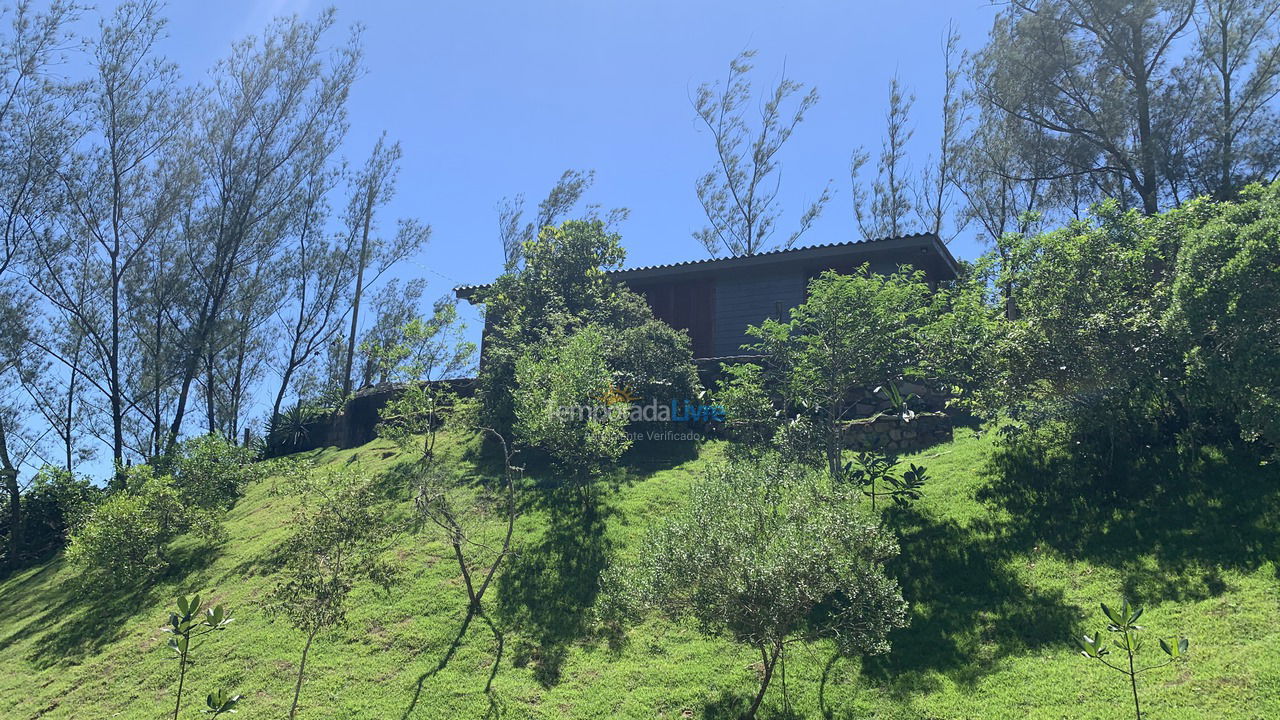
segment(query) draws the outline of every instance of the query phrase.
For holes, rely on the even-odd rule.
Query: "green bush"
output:
[[[1246,438],[1262,440],[1274,448],[1280,447],[1280,183],[1265,187],[1252,186],[1243,191],[1239,203],[1217,205],[1216,217],[1188,232],[1177,256],[1177,267],[1172,286],[1173,299],[1168,320],[1184,351],[1193,403],[1216,409],[1237,423]]]
[[[673,618],[691,618],[708,634],[727,637],[757,650],[764,668],[760,690],[746,716],[750,717],[758,707],[787,643],[829,637],[844,654],[877,654],[889,650],[888,632],[906,624],[906,607],[896,582],[884,573],[884,563],[899,551],[893,536],[856,512],[854,492],[832,485],[825,475],[774,458],[723,466],[693,488],[688,506],[669,522],[650,531],[633,563],[611,568],[604,583],[612,589],[603,613],[656,611]]]
[[[698,390],[687,335],[656,320],[644,299],[611,279],[606,272],[620,268],[625,255],[618,235],[608,231],[602,221],[568,221],[557,227],[544,227],[536,240],[524,243],[524,265],[500,277],[475,298],[485,305],[487,334],[478,382],[482,406],[481,424],[509,438],[516,423],[516,365],[531,348],[545,344],[552,336],[562,336],[594,324],[609,340],[606,358],[613,380],[628,385],[643,397],[661,399],[687,393],[674,399],[692,399]]]
[[[156,474],[149,465],[129,469],[126,480],[128,489],[115,492],[94,508],[93,512],[72,537],[67,552],[67,560],[77,571],[80,582],[89,587],[104,589],[129,587],[153,578],[169,566],[170,557],[167,551],[170,542],[183,533],[190,532],[209,540],[221,538],[218,511],[185,502],[170,476]]]
[[[605,332],[600,327],[588,326],[575,333],[550,336],[545,343],[530,348],[516,363],[515,438],[520,444],[544,451],[575,480],[585,479],[598,473],[608,464],[617,460],[631,444],[625,433],[631,406],[625,402],[605,404],[613,384],[613,376],[608,365]]]
[[[66,547],[68,535],[82,524],[103,496],[103,491],[93,485],[89,478],[76,476],[61,468],[45,466],[32,478],[31,485],[21,497],[22,534],[26,554],[23,559],[28,562],[46,558]],[[8,533],[8,514],[0,519],[0,536]]]
[[[255,454],[251,448],[234,445],[218,434],[211,434],[184,441],[172,468],[173,485],[184,503],[205,509],[229,509],[239,498],[250,483],[260,480],[270,472],[272,464],[257,462]]]

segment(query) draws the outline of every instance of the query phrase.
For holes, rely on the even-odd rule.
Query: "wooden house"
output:
[[[932,286],[956,278],[958,267],[956,260],[936,235],[927,233],[900,237],[845,242],[770,251],[748,256],[701,259],[675,263],[623,269],[610,272],[610,276],[646,298],[656,316],[674,327],[688,331],[695,359],[702,361],[744,356],[741,346],[751,340],[744,334],[748,325],[758,324],[768,317],[785,319],[790,309],[804,301],[808,281],[827,269],[848,273],[867,263],[872,272],[888,274],[907,264],[924,272]],[[481,285],[456,287],[455,292],[458,298],[470,301]]]

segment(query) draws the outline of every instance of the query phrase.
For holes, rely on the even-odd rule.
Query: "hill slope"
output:
[[[837,658],[828,646],[797,647],[789,652],[784,685],[775,681],[761,717],[996,718],[1132,718],[1124,679],[1079,657],[1069,642],[1072,634],[1101,628],[1095,605],[1125,592],[1148,603],[1145,619],[1152,637],[1179,632],[1192,639],[1191,662],[1142,676],[1144,711],[1151,718],[1280,718],[1280,592],[1275,475],[1245,503],[1136,508],[1133,516],[1100,517],[1084,540],[1070,534],[1071,509],[1029,506],[1015,517],[1010,494],[982,503],[988,440],[958,429],[957,440],[909,459],[928,465],[932,479],[918,508],[893,516],[904,550],[892,569],[912,606],[912,626],[895,634],[892,654],[863,661]],[[524,548],[492,600],[512,625],[495,682],[495,704],[480,693],[494,658],[493,637],[481,623],[473,624],[443,670],[425,679],[413,718],[502,717],[575,718],[734,717],[756,683],[752,654],[725,641],[703,638],[693,627],[650,621],[618,638],[593,635],[584,620],[597,574],[610,554],[632,552],[644,530],[683,502],[686,488],[721,451],[710,444],[699,458],[645,470],[633,469],[587,514],[533,507],[521,520],[518,541]],[[0,586],[0,716],[7,718],[162,718],[171,714],[176,669],[159,630],[175,595],[196,592],[233,608],[238,622],[196,650],[185,717],[196,717],[202,695],[220,685],[245,694],[239,718],[280,718],[286,715],[302,637],[261,610],[272,585],[271,550],[288,533],[290,499],[271,495],[269,481],[253,486],[227,519],[228,541],[215,548],[179,542],[173,572],[157,586],[115,599],[78,595],[61,560],[16,575]],[[358,587],[346,627],[319,639],[311,655],[300,718],[396,718],[404,716],[418,680],[450,649],[463,617],[464,597],[454,564],[431,534],[404,533],[393,551],[403,578],[389,593]],[[357,450],[315,453],[319,460],[385,471],[397,461],[393,447],[376,441]],[[410,521],[412,505],[391,487],[388,508]]]

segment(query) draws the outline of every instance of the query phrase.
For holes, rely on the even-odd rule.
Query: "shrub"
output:
[[[21,497],[22,534],[28,561],[46,558],[65,547],[70,534],[86,520],[103,496],[103,492],[86,477],[78,477],[61,468],[45,466],[32,478],[31,486]],[[8,518],[0,518],[0,534],[6,534],[7,528],[4,524]]]
[[[252,461],[252,450],[232,445],[215,435],[185,441],[178,455],[165,462],[172,474],[162,474],[156,466],[142,465],[126,470],[118,488],[92,509],[73,534],[67,550],[68,562],[78,569],[81,582],[94,588],[120,588],[152,578],[169,567],[168,544],[185,532],[208,541],[221,541],[221,516],[234,504],[246,486],[270,472],[270,465]]]
[[[761,686],[745,717],[752,717],[760,705],[786,643],[799,639],[832,638],[842,653],[881,653],[889,650],[888,632],[906,624],[906,605],[895,582],[884,574],[883,563],[898,552],[892,536],[855,512],[852,494],[832,485],[819,473],[768,458],[758,462],[741,462],[720,468],[693,488],[688,506],[668,523],[650,532],[633,564],[611,568],[606,582],[619,606],[634,611],[654,610],[672,617],[691,617],[708,634],[727,637],[757,650],[764,668]]]
[[[482,407],[481,424],[508,438],[516,424],[516,364],[534,347],[544,345],[553,337],[568,334],[593,325],[609,338],[605,361],[616,380],[649,397],[686,393],[692,398],[697,386],[687,336],[657,321],[643,298],[613,281],[606,273],[620,267],[625,256],[618,234],[608,231],[603,221],[568,221],[557,227],[544,227],[536,239],[524,244],[524,265],[501,276],[475,298],[485,305],[487,336],[478,381]]]
[[[518,443],[543,450],[575,479],[583,479],[599,473],[604,466],[617,460],[631,444],[624,431],[628,421],[629,403],[605,404],[614,382],[608,365],[604,330],[590,325],[576,333],[551,335],[546,342],[528,349],[516,365],[515,436]]]
[[[1177,255],[1177,268],[1172,287],[1173,300],[1168,321],[1184,348],[1195,403],[1215,409],[1237,422],[1246,438],[1263,440],[1273,448],[1280,447],[1280,324],[1280,183],[1266,187],[1252,186],[1242,192],[1239,204],[1222,204],[1216,217],[1188,233]]]
[[[218,434],[210,434],[182,442],[179,454],[173,466],[173,485],[184,503],[204,509],[229,509],[242,495],[248,485],[265,477],[273,466],[267,463],[257,462],[252,448],[234,445]]]

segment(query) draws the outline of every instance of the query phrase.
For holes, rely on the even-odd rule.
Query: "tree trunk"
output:
[[[18,473],[11,461],[7,445],[7,427],[0,417],[0,477],[3,481],[8,500],[9,522],[9,538],[7,558],[7,565],[10,570],[16,570],[19,565],[19,555],[22,549],[21,505],[20,491],[17,480]]]
[[[760,649],[763,666],[763,675],[760,688],[751,705],[743,716],[743,720],[753,720],[764,698],[773,674],[781,649],[781,644],[776,644],[770,654],[763,645]]]
[[[313,630],[308,634],[307,639],[302,652],[296,680],[294,694],[289,715],[290,720],[295,718],[308,655],[311,646],[317,631]]]
[[[343,394],[349,394],[352,389],[352,380],[351,376],[358,326],[358,318],[363,289],[365,267],[368,261],[368,240],[370,231],[373,208],[372,192],[365,212],[357,272],[356,284],[352,307],[352,315],[346,353],[343,381]]]

